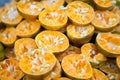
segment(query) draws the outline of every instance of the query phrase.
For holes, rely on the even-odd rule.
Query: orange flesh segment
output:
[[[0,65],[1,70],[0,71],[0,77],[4,79],[5,77],[12,78],[11,80],[13,79],[17,80],[15,79],[19,79],[23,77],[23,74],[18,65],[18,60],[14,59],[16,58],[10,58],[12,59],[7,59],[1,62]]]
[[[104,49],[108,51],[109,52],[113,53],[114,54],[120,54],[120,35],[119,34],[105,33],[99,33],[97,39],[98,44]]]
[[[119,19],[119,24],[120,22],[120,12],[119,8],[114,9],[113,11]]]
[[[22,71],[28,74],[35,75],[45,75],[43,74],[47,73],[52,70],[56,63],[56,59],[54,55],[53,54],[48,52],[44,52],[44,53],[38,49],[37,49],[33,51],[28,55],[26,55],[21,59],[19,65],[20,63],[20,69],[21,67]]]
[[[39,48],[46,49],[53,52],[53,53],[56,52],[62,52],[68,48],[69,47],[69,43],[68,39],[63,33],[56,31],[44,31],[40,33],[36,36],[35,40]]]
[[[0,41],[4,43],[5,44],[10,44],[14,43],[17,38],[16,35],[16,31],[14,27],[7,27],[1,32],[0,37]]]
[[[39,18],[42,23],[44,24],[48,23],[46,24],[52,26],[57,26],[65,24],[67,21],[67,17],[65,13],[65,11],[61,10],[52,10],[46,9],[40,13],[40,17]]]
[[[86,79],[91,77],[92,75],[92,68],[89,63],[90,62],[87,62],[83,56],[79,54],[71,54],[63,58],[62,63],[62,67],[65,73],[68,75],[78,79]]]
[[[18,2],[18,9],[23,13],[30,15],[39,15],[39,14],[44,7],[43,8],[42,4],[36,1],[28,1],[22,0],[24,1],[20,0],[22,1]]]
[[[100,5],[102,7],[109,7],[113,6],[113,4],[111,0],[95,0],[96,4]]]
[[[48,80],[55,79],[61,77],[61,66],[58,60],[57,60],[56,64],[52,71],[48,74],[47,75],[43,80]]]
[[[73,2],[68,4],[67,6],[67,10],[66,11],[70,19],[74,20],[73,21],[78,23],[79,24],[87,24],[91,22],[92,19],[93,21],[94,15],[94,11],[92,7],[83,2],[79,1],[75,1]]]
[[[98,27],[105,28],[114,27],[114,24],[115,26],[118,22],[119,21],[116,15],[109,11],[96,11],[95,14],[96,14],[94,20],[91,22],[96,25],[94,26],[100,26]]]
[[[91,61],[90,62],[98,63],[99,65],[99,61],[106,61],[106,57],[98,51],[95,45],[91,43],[87,43],[85,44],[81,47],[81,51],[83,55],[87,58],[89,58],[87,59]]]
[[[22,36],[34,34],[36,34],[34,33],[40,29],[40,24],[38,20],[31,20],[27,21],[25,20],[19,24],[16,29],[16,31],[17,35]]]
[[[14,48],[16,56],[19,60],[20,57],[21,59],[24,54],[37,48],[37,46],[34,40],[30,38],[24,38],[17,40],[15,43],[15,44]]]
[[[22,17],[18,12],[16,8],[16,4],[14,3],[15,4],[9,3],[11,4],[7,4],[5,7],[5,8],[1,14],[1,21],[7,24],[15,24],[15,25],[19,23],[22,19]]]
[[[11,9],[5,11],[5,12],[2,13],[2,19],[5,19],[10,21],[14,21],[18,18],[20,17],[20,16],[17,11],[18,10],[13,7],[9,8]],[[13,15],[12,13],[13,11]]]
[[[104,80],[108,80],[107,76],[102,72],[99,70],[94,68],[93,70],[93,74],[92,78],[88,79],[89,80],[99,80],[103,79]]]
[[[73,25],[69,25],[67,28],[68,31],[70,35],[71,35],[78,38],[82,38],[90,34],[94,31],[94,27],[90,25],[84,26],[79,26]]]

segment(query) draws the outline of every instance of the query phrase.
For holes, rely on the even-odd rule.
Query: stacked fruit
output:
[[[119,0],[17,0],[13,0],[0,9],[0,80],[120,80],[120,11],[118,7]]]

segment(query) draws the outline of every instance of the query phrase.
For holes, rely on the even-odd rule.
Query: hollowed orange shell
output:
[[[107,10],[103,11],[98,10],[98,11],[95,12],[95,17],[93,21],[92,22],[92,23],[94,26],[96,30],[101,31],[109,31],[113,30],[113,29],[119,22],[119,18],[113,13]]]
[[[11,59],[6,59],[1,62],[0,63],[0,80],[20,80],[24,75],[20,68],[19,68],[18,64],[18,60],[17,60],[14,58],[9,58]]]
[[[66,24],[68,20],[67,15],[66,15],[64,10],[57,9],[47,8],[41,12],[39,16],[39,20],[41,24],[45,29],[52,30],[59,30],[65,27]]]
[[[114,12],[119,19],[119,25],[120,23],[120,11],[118,6],[116,6],[113,10],[113,14]]]
[[[1,31],[0,34],[0,43],[1,41],[4,45],[9,46],[13,46],[15,41],[16,41],[17,38],[16,33],[16,29],[13,27],[7,27]]]
[[[81,48],[81,53],[94,65],[92,66],[98,65],[106,61],[108,59],[101,53],[100,52],[97,48],[93,43],[88,43],[84,44]]]
[[[102,80],[100,79],[104,80],[108,80],[107,76],[102,72],[100,70],[93,68],[93,74],[92,78],[88,79],[89,80],[95,80],[93,79],[98,80]]]
[[[80,25],[87,25],[88,24],[94,19],[95,15],[93,8],[89,5],[88,4],[81,1],[74,1],[70,3],[67,5],[67,7],[66,12],[71,21],[75,24]]]
[[[29,38],[22,38],[20,39],[19,39],[15,42],[14,49],[16,57],[17,58],[19,59],[23,57],[24,54],[27,54],[27,52],[31,51],[37,48],[37,46],[34,40],[35,39]]]
[[[74,24],[67,26],[67,35],[71,42],[75,44],[76,45],[81,45],[90,41],[93,35],[94,31],[94,27],[91,25],[81,26],[73,25]]]
[[[44,80],[51,80],[51,79],[55,80],[60,77],[61,77],[61,73],[62,69],[61,71],[61,66],[58,60],[57,60],[56,64],[51,72],[46,75],[43,79]]]
[[[36,1],[30,0],[29,1],[25,0],[20,0],[17,4],[17,8],[18,10],[24,18],[28,19],[37,18],[37,17],[44,7],[42,3]]]
[[[62,33],[57,31],[52,31],[46,30],[41,32],[35,37],[35,40],[38,47],[52,52],[55,53],[57,53],[65,51],[69,46],[69,42],[67,37]]]
[[[19,65],[22,71],[26,74],[30,76],[37,77],[42,77],[42,76],[47,74],[52,71],[52,70],[54,67],[56,63],[56,59],[54,55],[52,53],[48,52],[43,52],[42,50],[36,49],[30,52],[26,55],[24,55],[22,59],[20,59]]]
[[[79,54],[69,54],[71,55],[67,55],[67,56],[63,58],[61,65],[62,65],[62,68],[66,75],[74,80],[75,79],[90,79],[88,78],[92,77],[93,72],[92,69],[91,65],[90,64],[85,58],[85,57]]]
[[[33,37],[39,32],[40,28],[40,22],[39,21],[35,19],[36,20],[25,20],[20,23],[16,28],[16,32],[17,36],[22,37]]]
[[[114,5],[114,3],[112,3],[112,0],[93,0],[96,5],[97,8],[100,9],[104,10],[107,9],[111,9]]]
[[[120,35],[119,34],[107,33],[100,33],[97,35],[96,42],[97,48],[98,48],[100,52],[109,57],[115,57],[120,55]]]
[[[17,10],[16,5],[16,3],[11,3],[7,4],[4,8],[4,9],[1,13],[1,22],[2,22],[7,25],[12,26],[14,26],[18,24],[22,19],[22,17]]]

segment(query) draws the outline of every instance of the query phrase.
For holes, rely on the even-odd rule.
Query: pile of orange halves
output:
[[[0,80],[120,80],[120,11],[117,5],[115,0],[12,0],[11,2],[0,8]]]

